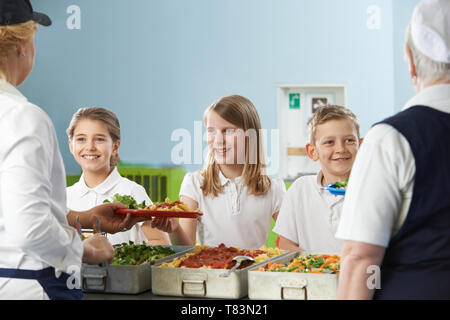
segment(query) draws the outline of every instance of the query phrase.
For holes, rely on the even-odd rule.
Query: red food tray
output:
[[[173,211],[152,210],[144,209],[118,209],[114,212],[120,214],[131,214],[135,216],[142,217],[169,217],[190,218],[197,218],[204,214],[200,212]]]

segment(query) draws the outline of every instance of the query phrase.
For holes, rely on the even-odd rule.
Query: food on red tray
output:
[[[311,254],[306,256],[298,256],[293,259],[289,264],[279,264],[273,263],[269,261],[267,265],[263,267],[258,268],[258,271],[283,272],[311,273],[339,273],[340,267],[340,257],[337,255],[326,255],[328,254],[314,255]]]
[[[147,206],[145,209],[149,210],[158,211],[166,211],[195,212],[199,212],[200,210],[201,209],[191,210],[182,202],[178,200],[176,201],[170,202],[170,198],[166,198],[164,203],[155,203],[152,205]]]
[[[126,205],[131,209],[142,209],[146,207],[145,199],[142,203],[137,203],[137,202],[132,196],[128,195],[121,195],[117,193],[116,192],[111,199],[111,201],[107,199],[103,201],[103,203],[118,202],[120,202]]]
[[[257,250],[247,250],[234,247],[228,247],[221,243],[218,247],[196,246],[194,253],[189,253],[182,257],[173,260],[167,263],[163,263],[161,267],[186,268],[217,269],[231,269],[236,263],[232,259],[236,256],[248,256],[254,258],[255,262],[247,261],[243,262],[239,269],[244,268],[254,263],[257,263],[281,254],[285,251],[277,248],[271,248],[263,247]]]

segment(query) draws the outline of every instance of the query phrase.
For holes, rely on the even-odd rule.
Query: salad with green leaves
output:
[[[131,209],[145,209],[147,205],[146,206],[145,200],[141,203],[137,203],[137,202],[132,196],[128,195],[121,195],[117,193],[111,199],[111,201],[107,199],[103,201],[103,203],[118,202],[120,202],[126,205]]]
[[[142,244],[136,244],[135,245],[133,241],[129,241],[129,243],[123,243],[114,247],[115,252],[114,259],[112,265],[138,265],[150,262],[166,257],[175,253],[175,250],[169,247],[163,247],[159,245],[153,246],[147,246],[144,241]]]
[[[339,178],[338,181],[334,183],[334,187],[338,189],[346,189],[348,184],[348,179],[344,180],[346,181],[341,181]]]

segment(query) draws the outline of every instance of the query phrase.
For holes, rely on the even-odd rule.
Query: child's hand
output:
[[[160,217],[154,217],[151,223],[152,228],[156,228],[168,233],[171,233],[178,229],[180,225],[178,219],[174,218]]]

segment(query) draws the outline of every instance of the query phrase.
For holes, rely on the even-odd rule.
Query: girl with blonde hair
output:
[[[199,220],[156,218],[151,225],[169,233],[172,243],[190,245],[198,244],[216,246],[222,243],[228,246],[237,246],[248,249],[257,248],[265,244],[270,230],[271,218],[276,219],[285,191],[284,182],[280,179],[273,179],[265,174],[265,164],[260,121],[257,110],[251,101],[240,95],[230,95],[222,98],[212,104],[204,113],[204,124],[207,130],[207,137],[209,152],[205,166],[202,170],[187,174],[183,181],[180,192],[180,199],[192,210],[199,208],[203,215]]]

